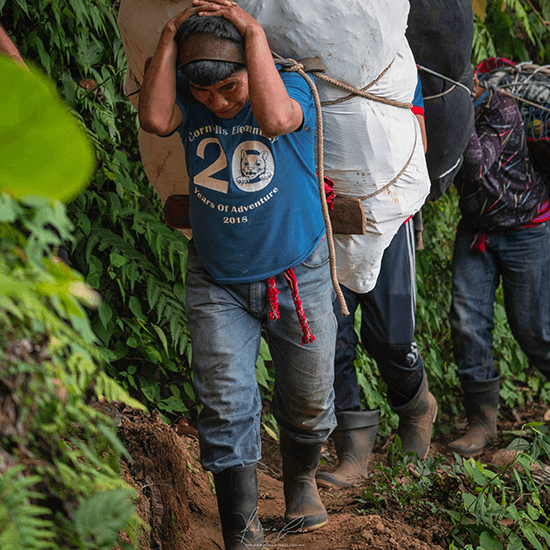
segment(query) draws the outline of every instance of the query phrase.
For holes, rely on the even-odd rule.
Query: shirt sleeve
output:
[[[415,91],[414,97],[412,102],[413,104],[412,110],[413,114],[418,115],[425,116],[424,111],[424,103],[422,93],[422,87],[420,77],[418,74],[417,81],[417,85]]]
[[[312,92],[308,84],[304,78],[297,73],[284,72],[280,70],[280,75],[286,88],[288,95],[293,99],[298,102],[302,109],[304,120],[303,124],[300,129],[306,127],[312,128],[315,124],[316,111],[315,104]]]
[[[178,72],[177,74],[176,87],[177,87],[175,104],[180,108],[182,115],[182,122],[174,131],[169,134],[161,136],[160,137],[166,138],[170,137],[177,132],[181,135],[182,131],[186,124],[189,115],[190,107],[189,101],[192,97],[189,91],[187,77]]]

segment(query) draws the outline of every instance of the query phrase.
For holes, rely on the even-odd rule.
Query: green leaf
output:
[[[116,253],[109,254],[110,264],[118,268],[122,266],[128,262],[127,258],[121,255]]]
[[[147,320],[142,311],[140,302],[136,296],[131,296],[129,300],[129,307],[131,311],[135,316],[136,317],[143,320]]]
[[[489,480],[487,474],[488,474],[480,463],[475,461],[472,457],[469,459],[464,459],[463,464],[466,471],[469,476],[476,484],[480,486],[484,486]]]
[[[529,502],[527,505],[527,511],[529,515],[532,520],[536,521],[539,519],[540,515],[540,511],[532,506]]]
[[[506,550],[525,550],[525,546],[523,544],[520,538],[514,535],[511,535],[510,540],[506,548]]]
[[[183,385],[183,389],[186,395],[192,400],[196,400],[196,397],[193,385],[186,381]]]
[[[21,207],[6,194],[0,194],[0,222],[14,223],[21,211]]]
[[[544,548],[534,533],[531,526],[528,524],[526,525],[520,524],[520,527],[523,534],[531,544],[536,550],[547,550],[547,548]]]
[[[111,308],[108,304],[107,302],[104,302],[99,306],[98,313],[104,327],[105,328],[107,328],[108,323],[110,322],[113,316],[113,312]]]
[[[135,493],[129,490],[117,489],[96,494],[85,501],[77,510],[75,516],[75,522],[76,528],[85,543],[87,549],[96,550],[111,548],[116,543],[118,535],[127,525],[136,510],[130,499]]]
[[[505,547],[495,538],[493,533],[484,530],[480,537],[480,547],[484,550],[501,550]]]
[[[168,354],[169,350],[168,349],[168,342],[165,334],[162,330],[158,325],[152,324],[153,327],[160,339],[167,354]]]
[[[59,98],[52,84],[36,70],[30,72],[4,57],[0,57],[0,80],[11,84],[4,87],[0,104],[0,148],[2,155],[0,166],[0,189],[16,198],[32,195],[42,195],[64,201],[72,200],[87,184],[95,162],[91,147],[84,134]]]

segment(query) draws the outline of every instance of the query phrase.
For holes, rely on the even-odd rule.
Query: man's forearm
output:
[[[256,35],[246,37],[246,51],[250,96],[250,103],[254,114],[264,134],[269,137],[273,137],[291,132],[301,125],[303,116],[300,106],[288,96],[286,89],[276,68],[266,39],[262,31],[257,31]]]
[[[165,135],[173,131],[176,121],[174,117],[176,90],[176,62],[177,50],[173,42],[173,35],[166,31],[162,34],[154,55],[147,68],[140,93],[139,106],[139,118],[141,126],[145,131],[161,135]]]

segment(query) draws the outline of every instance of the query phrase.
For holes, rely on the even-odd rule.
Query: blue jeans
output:
[[[495,293],[502,278],[505,305],[508,322],[515,338],[530,361],[541,373],[550,378],[550,224],[547,222],[532,228],[509,229],[500,233],[492,233],[487,236],[487,250],[482,253],[471,251],[470,246],[476,233],[467,220],[462,219],[458,226],[454,249],[452,275],[452,302],[450,316],[455,361],[461,381],[481,381],[496,377],[492,356]]]
[[[314,342],[301,346],[302,333],[291,294],[282,274],[276,277],[280,307],[280,320],[268,321],[269,306],[266,281],[242,284],[220,284],[211,278],[198,258],[191,242],[187,264],[187,290],[186,307],[192,341],[192,363],[197,394],[204,407],[199,416],[198,425],[202,464],[205,469],[216,473],[231,467],[247,466],[261,459],[260,425],[262,405],[255,375],[255,367],[260,347],[262,327],[264,327],[273,361],[275,377],[272,411],[280,426],[293,440],[312,445],[324,442],[336,425],[333,400],[333,371],[336,323],[332,307],[334,292],[331,282],[327,241],[324,237],[312,254],[301,264],[294,268],[300,296]]]
[[[337,301],[334,305],[338,326],[335,360],[335,412],[361,410],[361,401],[354,360],[359,339],[355,330],[355,311],[361,305],[361,342],[369,354],[376,362],[381,375],[395,404],[406,404],[416,393],[424,375],[424,367],[414,339],[416,293],[415,286],[414,221],[410,220],[401,227],[384,253],[379,277],[373,290],[364,294],[357,293],[345,287],[341,286],[350,314],[347,318],[342,316]]]

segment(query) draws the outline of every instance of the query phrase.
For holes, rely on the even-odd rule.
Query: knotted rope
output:
[[[305,71],[305,66],[290,58],[283,58],[274,52],[272,52],[275,61],[283,66],[283,70],[300,74],[306,81],[312,93],[316,109],[316,120],[317,132],[316,143],[317,157],[316,164],[319,190],[329,249],[330,268],[332,284],[337,296],[343,317],[350,314],[338,281],[335,260],[335,254],[333,238],[333,234],[325,192],[324,181],[323,123],[321,110],[322,106],[337,104],[357,96],[384,104],[406,109],[412,109],[412,103],[402,102],[374,95],[365,91],[372,86],[390,69],[393,60],[378,77],[362,89],[358,89],[352,86],[339,81],[318,71],[313,71],[315,77],[350,92],[349,95],[333,101],[321,102],[314,82]],[[399,173],[387,184],[373,193],[359,198],[363,200],[370,198],[382,192],[398,180],[411,162],[416,146],[417,137],[415,129],[415,141],[411,155]]]
[[[304,70],[304,66],[291,59],[285,60],[273,52],[273,54],[276,60],[283,61],[287,61],[283,69],[289,72],[296,72],[302,76],[308,84],[313,96],[316,109],[316,125],[317,129],[316,144],[316,150],[317,154],[316,165],[319,192],[321,199],[321,204],[324,222],[325,223],[329,253],[331,279],[341,310],[343,316],[349,315],[349,311],[338,281],[335,260],[335,251],[333,237],[332,225],[330,219],[328,206],[326,200],[324,181],[324,163],[323,140],[323,124],[321,110],[321,104],[317,89],[313,81]]]
[[[321,105],[325,106],[338,104],[357,96],[381,103],[407,109],[411,109],[413,105],[410,103],[397,101],[372,94],[365,91],[366,90],[374,85],[390,68],[393,62],[393,60],[376,79],[363,88],[359,89],[339,81],[331,77],[319,72],[314,72],[314,76],[319,79],[350,92],[350,94],[341,98],[335,100],[322,102]]]

